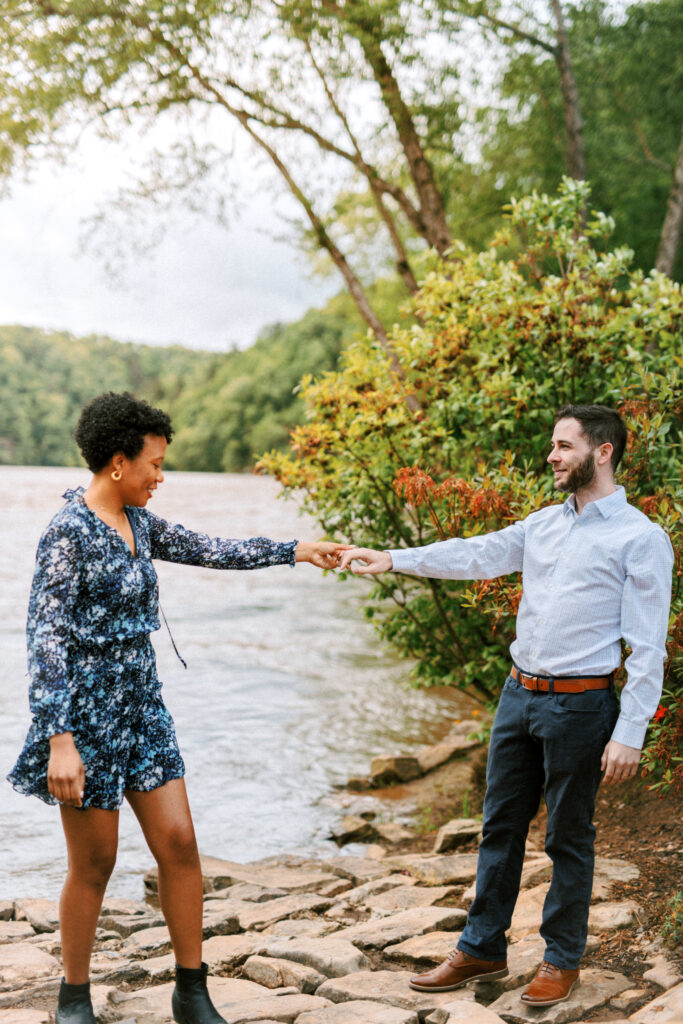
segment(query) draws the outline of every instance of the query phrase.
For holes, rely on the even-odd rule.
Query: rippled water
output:
[[[382,751],[409,750],[440,737],[460,709],[450,693],[423,693],[402,686],[408,667],[390,656],[359,612],[365,583],[357,579],[342,583],[306,564],[245,572],[222,572],[157,562],[163,607],[188,671],[178,663],[164,628],[153,637],[166,701],[173,715],[187,768],[187,784],[201,852],[242,861],[285,851],[337,851],[326,837],[339,812],[325,797],[352,774],[365,774],[371,757]],[[62,491],[90,479],[84,470],[5,467],[0,469],[0,634],[2,642],[0,701],[0,780],[13,764],[29,724],[24,625],[37,539],[52,514],[60,507]],[[214,535],[312,539],[319,534],[314,523],[299,515],[294,503],[277,500],[277,484],[255,476],[170,473],[149,507],[160,515]],[[0,781],[0,896],[57,896],[64,871],[64,846],[57,810],[15,793],[6,782]],[[131,811],[123,805],[118,864],[108,892],[140,898],[141,876],[152,862]]]

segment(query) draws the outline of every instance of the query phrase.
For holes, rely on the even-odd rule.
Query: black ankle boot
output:
[[[69,984],[62,978],[58,999],[58,1004],[56,1012],[56,1024],[96,1024],[90,994],[90,982],[78,985]]]
[[[207,978],[208,966],[203,962],[199,969],[183,968],[176,964],[176,983],[172,998],[172,1007],[174,1020],[179,1024],[226,1024],[211,1002],[207,986]]]

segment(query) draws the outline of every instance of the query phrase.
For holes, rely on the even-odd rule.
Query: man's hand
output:
[[[47,771],[48,790],[60,803],[68,806],[81,807],[84,794],[85,776],[83,763],[74,742],[71,731],[60,734],[55,734],[50,739],[50,755]]]
[[[376,574],[392,570],[393,566],[391,556],[387,551],[380,551],[371,549],[354,547],[346,551],[341,558],[340,565],[341,570],[347,569],[353,560],[358,559],[365,563],[364,566],[357,567],[352,570],[355,574]]]
[[[339,566],[342,553],[350,549],[353,545],[345,545],[332,542],[298,542],[295,551],[295,562],[308,562],[322,569],[333,569]]]
[[[627,780],[635,776],[640,762],[641,750],[610,740],[607,744],[603,753],[601,763],[601,768],[604,773],[603,782],[609,784],[616,784]]]

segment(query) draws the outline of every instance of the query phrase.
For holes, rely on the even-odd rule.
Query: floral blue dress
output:
[[[149,791],[184,775],[184,765],[177,743],[172,719],[164,704],[149,633],[159,628],[158,582],[152,559],[223,569],[252,569],[279,564],[294,565],[296,541],[278,543],[261,537],[243,540],[213,538],[170,524],[144,508],[126,508],[136,542],[135,556],[123,538],[87,507],[80,488],[66,492],[67,503],[53,518],[40,540],[28,613],[27,632],[32,724],[20,755],[8,778],[17,791],[56,804],[46,785],[50,735],[71,731],[85,768],[84,807],[114,809],[121,806],[124,790]]]

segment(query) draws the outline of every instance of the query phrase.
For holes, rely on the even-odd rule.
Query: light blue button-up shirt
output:
[[[632,649],[625,663],[628,679],[621,696],[621,712],[611,739],[636,748],[642,747],[646,728],[660,701],[671,590],[673,551],[667,533],[628,502],[621,486],[608,496],[586,505],[578,515],[572,494],[562,505],[549,506],[500,531],[465,539],[455,538],[418,548],[390,550],[393,571],[415,575],[451,579],[486,579],[522,571],[523,595],[517,617],[517,635],[510,649],[512,660],[527,674],[559,677],[608,675],[621,664],[621,639]]]

